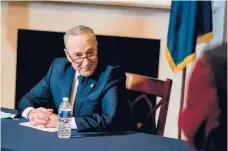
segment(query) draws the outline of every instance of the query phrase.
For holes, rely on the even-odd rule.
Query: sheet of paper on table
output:
[[[10,118],[14,118],[15,116],[15,114],[8,113],[1,111],[0,114],[0,118],[5,118],[3,119]]]
[[[55,132],[59,130],[56,128],[47,128],[39,126],[33,126],[28,122],[24,122],[26,123],[20,123],[20,125],[25,126],[36,129],[43,131],[50,132]]]

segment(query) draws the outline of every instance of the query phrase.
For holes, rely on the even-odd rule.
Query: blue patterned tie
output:
[[[80,93],[84,79],[85,79],[83,76],[79,75],[78,78],[78,83],[76,95],[76,98],[79,98],[77,97],[81,94]]]

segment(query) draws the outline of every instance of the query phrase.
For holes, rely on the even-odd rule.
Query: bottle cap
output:
[[[67,97],[63,97],[63,101],[69,101],[69,98]]]

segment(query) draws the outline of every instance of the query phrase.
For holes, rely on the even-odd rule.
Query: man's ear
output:
[[[64,51],[68,61],[71,63],[72,63],[72,61],[68,54],[67,50],[65,48]]]

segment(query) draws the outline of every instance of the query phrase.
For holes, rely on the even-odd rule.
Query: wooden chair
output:
[[[150,77],[134,74],[130,73],[126,73],[126,78],[127,76],[126,82],[126,86],[127,90],[137,92],[138,95],[133,100],[129,100],[129,103],[131,108],[141,101],[145,101],[149,109],[149,112],[146,119],[142,122],[141,123],[137,123],[137,127],[140,132],[140,130],[141,126],[142,128],[144,123],[145,124],[148,119],[151,118],[153,119],[154,123],[152,126],[151,124],[151,129],[153,129],[153,134],[155,134],[163,137],[166,120],[168,109],[170,94],[171,93],[172,81],[171,79],[166,79],[168,80],[164,81]],[[151,105],[153,104],[149,97],[152,95],[158,97],[162,98],[161,99],[158,103],[154,102],[155,106]],[[157,126],[155,126],[155,113],[156,111],[160,106],[160,110],[158,118]],[[138,113],[133,113],[134,116]]]

